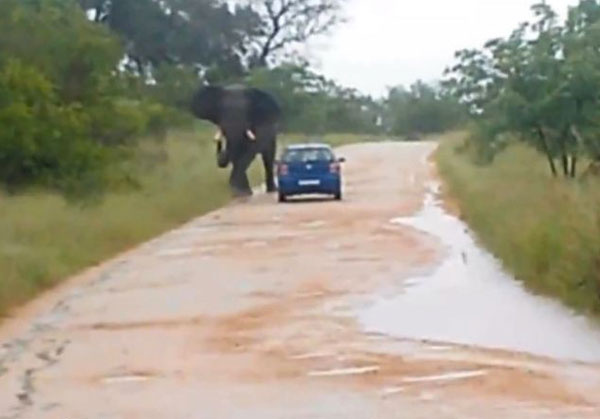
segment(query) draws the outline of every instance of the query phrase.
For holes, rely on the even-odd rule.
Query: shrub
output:
[[[36,184],[64,190],[70,188],[76,180],[86,179],[88,184],[101,184],[102,170],[105,160],[104,151],[86,136],[87,115],[76,105],[66,106],[58,103],[52,83],[33,67],[29,67],[16,60],[10,60],[0,70],[0,181],[11,191],[30,184]]]
[[[129,100],[117,99],[111,99],[89,109],[90,124],[89,128],[90,136],[96,141],[105,146],[121,146],[126,145],[138,137],[145,133],[148,122],[148,117],[141,108],[138,102]]]

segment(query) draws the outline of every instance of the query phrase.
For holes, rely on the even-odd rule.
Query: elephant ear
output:
[[[258,89],[251,88],[246,91],[249,104],[248,115],[250,120],[255,125],[259,125],[273,123],[277,122],[281,115],[281,109],[278,103],[273,96],[266,92]]]
[[[207,86],[199,89],[194,95],[191,102],[191,111],[198,119],[207,120],[219,126],[223,93],[223,88],[215,86]]]

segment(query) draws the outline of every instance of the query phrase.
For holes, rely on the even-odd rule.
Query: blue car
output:
[[[342,158],[337,158],[330,145],[318,143],[289,145],[282,154],[281,158],[277,163],[277,169],[279,193],[279,202],[285,202],[291,196],[314,194],[324,194],[331,195],[337,200],[342,200],[342,194],[341,163],[346,161]]]

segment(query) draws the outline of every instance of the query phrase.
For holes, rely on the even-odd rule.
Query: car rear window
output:
[[[283,157],[283,161],[287,163],[300,163],[314,161],[332,161],[334,158],[332,151],[326,148],[316,148],[314,149],[307,149],[289,150],[285,152]]]

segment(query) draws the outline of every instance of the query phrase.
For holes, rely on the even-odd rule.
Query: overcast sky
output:
[[[529,7],[534,0],[348,0],[347,15],[349,22],[335,30],[332,36],[312,46],[310,50],[317,68],[327,76],[333,78],[345,86],[357,88],[362,92],[379,96],[385,93],[388,86],[403,84],[407,85],[418,79],[429,81],[439,79],[445,67],[453,62],[453,54],[456,50],[468,47],[478,47],[491,38],[508,35],[518,24],[531,16]],[[578,0],[547,0],[556,10],[564,15],[568,6],[576,4]]]

